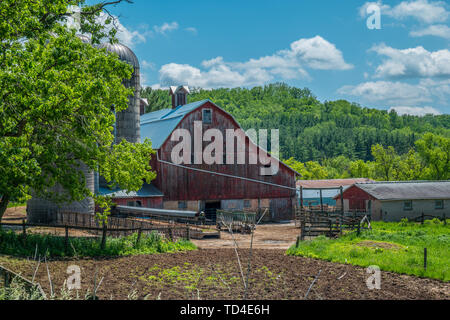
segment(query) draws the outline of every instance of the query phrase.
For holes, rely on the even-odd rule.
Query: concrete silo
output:
[[[116,143],[118,143],[123,139],[124,139],[132,143],[140,143],[140,68],[138,59],[132,50],[123,44],[117,43],[116,44],[104,43],[99,46],[99,48],[105,48],[110,52],[116,53],[122,61],[126,62],[134,68],[133,74],[130,79],[125,79],[123,83],[125,87],[134,89],[134,96],[129,96],[128,108],[120,112],[116,113],[115,138]]]
[[[70,203],[56,203],[43,198],[33,196],[27,203],[27,221],[30,223],[50,223],[55,222],[56,214],[58,212],[65,212],[85,214],[95,214],[95,205],[94,200],[90,197],[80,201],[74,201]],[[87,188],[92,192],[94,192],[94,172],[85,164],[81,163],[78,169],[83,173]],[[52,192],[60,194],[66,191],[59,185],[55,185],[51,190]]]

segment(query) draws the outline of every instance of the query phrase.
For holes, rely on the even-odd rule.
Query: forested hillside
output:
[[[339,168],[325,177],[354,176],[349,170],[350,163],[359,160],[366,162],[375,161],[377,155],[373,148],[377,144],[385,147],[392,146],[394,154],[406,159],[411,150],[417,150],[415,142],[423,137],[425,132],[429,132],[441,137],[450,138],[450,115],[428,116],[421,117],[406,115],[400,116],[396,113],[367,108],[344,100],[319,102],[309,89],[298,89],[279,82],[262,87],[206,90],[200,89],[193,89],[189,97],[189,102],[205,99],[209,99],[233,115],[244,129],[253,128],[280,129],[280,148],[281,158],[302,162],[314,161],[321,165],[331,167],[346,167],[347,174]],[[147,88],[142,91],[142,97],[148,99],[149,105],[148,112],[171,107],[168,91]],[[336,161],[340,164],[332,164]]]

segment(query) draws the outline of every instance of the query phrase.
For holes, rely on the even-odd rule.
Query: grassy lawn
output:
[[[348,263],[365,267],[372,265],[378,265],[382,270],[438,279],[445,281],[450,281],[450,220],[445,224],[436,219],[427,221],[423,224],[405,221],[399,222],[372,222],[372,231],[363,231],[358,237],[355,232],[344,235],[337,239],[331,239],[321,236],[313,240],[300,242],[298,249],[294,246],[287,250],[287,254],[323,259],[334,262]],[[427,269],[424,271],[424,250],[425,246],[428,252]]]
[[[101,250],[99,240],[94,238],[70,238],[69,243],[69,249],[65,253],[65,238],[52,235],[28,234],[24,242],[22,235],[10,231],[8,232],[0,231],[0,254],[27,257],[34,257],[37,249],[40,256],[45,255],[49,257],[84,257],[107,256],[124,256],[144,254],[151,254],[191,250],[195,250],[196,246],[189,241],[181,240],[175,242],[169,241],[155,233],[145,235],[143,234],[138,245],[136,246],[137,234],[119,238],[107,238],[105,249]]]

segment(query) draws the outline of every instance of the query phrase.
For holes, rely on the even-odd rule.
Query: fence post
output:
[[[23,237],[24,242],[26,239],[26,226],[25,219],[23,219],[22,221]]]
[[[300,240],[300,236],[298,236],[296,240],[296,248],[298,248]]]
[[[168,233],[170,241],[173,241],[173,236],[172,229],[170,226],[168,229]]]
[[[186,230],[186,238],[189,242],[190,238],[190,230],[189,225],[187,225]]]
[[[332,235],[332,223],[331,219],[328,220],[329,226],[329,236],[331,239]]]
[[[422,210],[421,221],[422,226],[424,223],[424,213]]]
[[[68,249],[69,237],[69,229],[67,225],[65,227],[65,252],[68,253]]]
[[[142,231],[142,227],[140,227],[138,231],[137,241],[136,242],[136,246],[138,246],[140,242],[141,238]]]
[[[424,248],[424,270],[428,269],[427,268],[427,248]]]
[[[443,216],[444,225],[448,224],[447,223],[446,220],[446,216],[444,211]]]
[[[300,234],[301,240],[304,240],[305,226],[305,222],[304,218],[302,222],[301,220],[301,236]]]
[[[10,279],[9,274],[5,269],[4,274],[4,285],[5,289],[7,287],[9,287]]]
[[[104,250],[106,245],[106,240],[107,226],[106,222],[103,222],[103,228],[101,244],[101,250]]]

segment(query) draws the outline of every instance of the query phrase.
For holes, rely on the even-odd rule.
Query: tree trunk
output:
[[[9,195],[3,195],[0,201],[0,224],[2,220],[2,218],[6,210],[9,203]],[[1,229],[1,224],[0,226]]]

